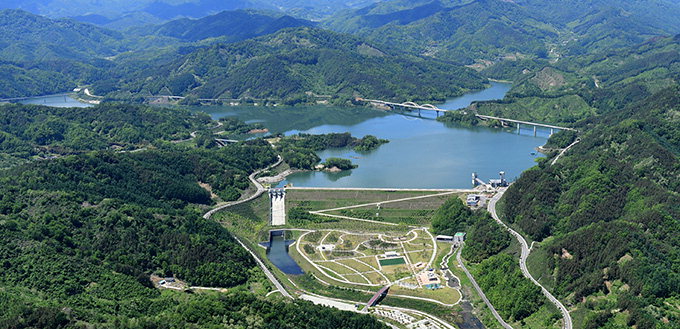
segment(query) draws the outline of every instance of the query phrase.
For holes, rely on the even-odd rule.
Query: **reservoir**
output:
[[[273,133],[283,133],[287,135],[302,133],[320,134],[349,132],[358,138],[369,134],[391,141],[370,152],[357,152],[349,148],[327,150],[318,153],[321,158],[338,157],[350,159],[358,168],[337,173],[323,172],[307,172],[295,173],[282,183],[305,187],[366,187],[389,188],[471,188],[471,174],[476,171],[482,180],[497,178],[499,171],[505,171],[508,179],[513,180],[536,162],[535,148],[546,143],[549,131],[539,130],[536,137],[531,127],[525,127],[521,130],[474,127],[449,126],[435,120],[435,112],[423,111],[420,117],[417,111],[404,114],[360,108],[348,108],[327,106],[286,108],[282,107],[215,107],[199,107],[216,119],[225,116],[235,116],[247,122],[260,122]],[[438,107],[445,109],[456,109],[466,107],[473,101],[501,99],[510,88],[509,84],[493,83],[490,88],[451,99]]]
[[[87,107],[91,107],[94,105],[90,104],[81,102],[71,97],[67,94],[62,94],[58,95],[51,95],[34,97],[28,98],[24,100],[19,101],[19,103],[24,104],[28,104],[41,105],[55,107],[78,107],[83,108]]]

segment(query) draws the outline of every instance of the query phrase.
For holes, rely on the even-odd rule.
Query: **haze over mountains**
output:
[[[353,0],[162,0],[43,0],[1,2],[0,19],[0,99],[66,92],[80,86],[100,96],[102,106],[73,112],[36,106],[1,105],[0,161],[10,160],[12,169],[0,173],[0,308],[9,305],[7,315],[0,311],[0,327],[39,327],[49,319],[58,326],[95,325],[116,319],[124,328],[167,322],[190,327],[208,323],[218,325],[222,316],[240,317],[240,325],[304,312],[327,328],[339,328],[336,317],[362,328],[383,328],[374,318],[329,313],[304,303],[263,302],[252,293],[266,281],[262,276],[245,279],[257,267],[223,227],[200,219],[196,207],[212,205],[211,193],[195,182],[207,183],[225,200],[236,200],[249,185],[247,176],[277,160],[276,150],[263,140],[253,140],[213,152],[213,123],[206,115],[141,105],[161,96],[176,96],[184,106],[211,102],[279,105],[358,105],[356,97],[404,101],[435,102],[489,85],[489,79],[513,81],[505,99],[473,103],[466,111],[448,113],[437,120],[456,126],[501,125],[499,121],[481,122],[475,113],[568,126],[578,131],[557,133],[548,140],[543,156],[512,185],[498,206],[504,220],[534,243],[528,269],[570,309],[576,329],[679,329],[680,317],[680,2],[668,0]],[[208,298],[209,308],[200,295],[174,299],[149,287],[148,274],[159,269],[200,284],[248,285],[232,295]],[[560,328],[560,313],[544,314],[541,324],[512,321],[532,329]],[[506,231],[500,229],[465,243],[478,248]],[[518,305],[501,292],[489,298],[508,310]],[[200,131],[195,150],[180,143]],[[316,322],[297,319],[291,326],[315,328]],[[52,161],[32,161],[48,153],[66,157]],[[443,220],[453,233],[471,228]],[[494,253],[517,255],[513,246]],[[254,127],[232,122],[238,129],[248,132]],[[113,145],[139,153],[115,153]],[[559,151],[571,144],[569,151],[553,162]],[[101,284],[115,280],[125,290]],[[179,244],[178,254],[167,251]]]
[[[0,8],[22,9],[33,13],[56,18],[67,17],[73,17],[81,21],[120,29],[137,25],[155,24],[174,19],[184,17],[198,18],[224,11],[243,9],[253,9],[286,12],[303,18],[316,19],[329,16],[343,9],[359,8],[380,0],[142,0],[138,1],[124,0],[101,1],[87,0],[8,0],[0,3]]]

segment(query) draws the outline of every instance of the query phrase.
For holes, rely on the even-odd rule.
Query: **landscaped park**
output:
[[[417,305],[422,309],[449,308],[458,304],[461,299],[459,279],[453,277],[454,287],[449,286],[449,277],[441,270],[443,257],[452,251],[451,243],[437,241],[428,229],[433,213],[452,197],[465,198],[467,191],[437,191],[288,189],[286,193],[287,221],[285,226],[273,227],[269,225],[270,202],[266,195],[250,202],[233,207],[219,216],[221,221],[241,238],[263,259],[267,259],[267,250],[259,243],[267,241],[271,230],[282,230],[289,241],[288,253],[306,274],[302,275],[287,275],[274,266],[270,266],[283,282],[303,293],[310,293],[352,301],[363,307],[375,292],[388,285],[390,291],[382,304],[409,307]]]

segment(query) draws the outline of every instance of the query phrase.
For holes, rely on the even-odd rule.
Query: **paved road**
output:
[[[481,297],[496,319],[504,328],[509,329],[513,329],[513,327],[506,323],[493,306],[477,283],[474,278],[465,266],[463,262],[461,257],[462,247],[458,250],[456,258],[458,262],[480,297]]]
[[[255,176],[264,171],[277,166],[284,160],[279,156],[276,163],[265,168],[254,172],[249,176],[250,181],[254,184],[257,190],[254,194],[244,199],[232,202],[229,202],[219,206],[205,213],[203,217],[209,220],[211,216],[217,212],[232,206],[250,201],[258,197],[267,191],[255,178]],[[251,250],[239,239],[234,235],[232,235],[241,246],[249,252],[261,268],[267,277],[272,283],[281,293],[283,295],[288,298],[293,298],[293,296],[288,293],[280,282],[276,278],[255,253]]]
[[[569,149],[575,145],[580,142],[580,139],[576,139],[573,143],[569,145],[560,152],[551,163],[551,166],[555,164],[560,158],[562,155],[566,153]]]
[[[203,217],[206,219],[208,219],[217,212],[235,205],[251,201],[262,195],[262,194],[268,190],[254,178],[259,174],[264,171],[268,170],[277,166],[284,160],[279,156],[278,160],[275,164],[271,165],[266,168],[258,170],[252,173],[248,178],[257,189],[255,193],[248,197],[244,199],[239,200],[222,204],[205,213]]]
[[[260,259],[259,257],[244,244],[235,236],[234,237],[239,244],[250,253],[255,260],[261,268],[267,277],[274,285],[278,291],[280,291],[283,296],[293,299],[293,296],[287,292],[283,286],[276,278]]]
[[[552,303],[556,305],[561,312],[564,320],[563,327],[565,329],[572,329],[573,327],[571,316],[565,306],[556,298],[531,275],[526,265],[526,261],[531,251],[526,241],[522,235],[510,228],[504,223],[500,219],[496,211],[496,203],[502,196],[506,189],[502,189],[489,201],[488,210],[496,221],[502,226],[506,228],[520,243],[521,247],[520,264],[521,270],[525,277],[529,278],[534,284],[540,287],[543,293]]]

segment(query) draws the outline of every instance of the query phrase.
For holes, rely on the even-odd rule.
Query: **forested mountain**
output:
[[[0,3],[0,9],[21,9],[37,14],[55,18],[68,17],[73,17],[84,22],[91,23],[111,28],[124,29],[129,27],[160,23],[170,20],[185,17],[199,18],[225,11],[249,9],[280,11],[302,18],[311,19],[317,19],[331,15],[343,9],[357,9],[381,0],[137,0],[111,0],[107,1],[87,0],[5,0]]]
[[[419,1],[394,0],[380,3],[357,10],[336,15],[325,23],[334,30],[355,33],[374,41],[402,44],[413,52],[469,64],[476,63],[483,66],[501,59],[534,58],[554,58],[634,45],[656,36],[662,36],[680,32],[680,6],[677,2],[660,0],[631,1],[627,0],[557,1],[448,0]]]
[[[303,101],[314,101],[318,95],[325,95],[343,102],[358,96],[392,99],[429,100],[442,100],[469,90],[483,87],[484,80],[472,70],[441,61],[402,54],[393,48],[378,48],[355,37],[312,28],[285,29],[274,34],[233,44],[220,44],[198,50],[168,64],[131,73],[118,79],[105,80],[95,84],[96,92],[114,98],[142,97],[149,95],[185,95],[197,98],[240,98],[271,99],[292,104]]]
[[[13,104],[0,106],[0,163],[0,168],[5,168],[14,163],[35,159],[43,159],[98,150],[131,150],[144,148],[163,141],[181,140],[189,138],[191,132],[207,130],[212,125],[210,118],[205,115],[191,113],[185,110],[168,110],[136,105],[114,104],[102,104],[92,108],[55,108],[42,106]]]
[[[115,43],[123,38],[122,34],[93,26],[66,19],[55,20],[35,15],[19,10],[0,10],[0,59],[9,60],[16,62],[31,61],[41,61],[58,59],[79,60],[89,59],[94,56],[101,57],[114,55],[120,51]]]
[[[582,58],[563,68],[576,68],[587,77],[595,77],[600,82],[581,85],[574,94],[598,113],[577,122],[580,141],[553,166],[546,160],[538,167],[524,173],[503,198],[506,219],[521,229],[532,239],[545,241],[531,257],[531,270],[564,299],[575,305],[580,328],[618,328],[616,324],[635,325],[639,328],[673,328],[680,320],[677,299],[680,294],[680,271],[677,266],[680,247],[680,195],[680,120],[680,37],[662,39],[622,52],[599,57]],[[565,147],[575,136],[558,142],[561,132],[549,144]],[[519,95],[508,100],[512,104],[528,98]],[[596,296],[606,296],[606,302]]]
[[[421,1],[413,3],[402,1],[380,3],[353,12],[349,12],[333,17],[327,25],[334,30],[353,33],[366,37],[372,41],[404,46],[412,52],[467,64],[473,63],[475,59],[494,59],[500,56],[518,54],[547,56],[548,49],[545,40],[555,39],[557,35],[555,30],[532,16],[528,11],[512,2],[493,0],[480,0],[462,4],[456,2],[435,0],[428,2]]]
[[[228,191],[248,187],[247,177],[249,173],[276,160],[273,149],[265,141],[255,141],[216,150],[172,148],[136,153],[98,152],[56,160],[36,162],[0,172],[0,259],[3,269],[0,273],[0,328],[73,328],[85,326],[125,328],[154,327],[202,327],[223,325],[226,318],[231,325],[261,328],[273,326],[283,328],[384,328],[381,324],[368,316],[324,308],[300,301],[289,303],[264,298],[247,291],[269,291],[268,282],[251,257],[220,224],[201,217],[196,205],[212,203],[211,194],[197,183],[211,184],[214,193],[238,197]],[[230,293],[197,295],[157,290],[149,279],[151,273],[187,280],[188,284],[232,288]]]
[[[225,42],[234,42],[272,33],[285,28],[308,26],[313,26],[314,23],[284,15],[268,15],[256,12],[238,10],[236,11],[226,11],[199,19],[191,19],[185,18],[176,20],[157,26],[140,28],[135,31],[141,35],[157,35],[177,38],[186,41],[197,41],[209,38],[223,37],[218,40]]]
[[[119,33],[67,19],[54,20],[19,10],[0,10],[0,98],[7,98],[34,95],[41,95],[68,91],[77,86],[78,81],[92,81],[100,78],[111,63],[103,58],[119,53],[126,49],[122,41],[124,37]]]

